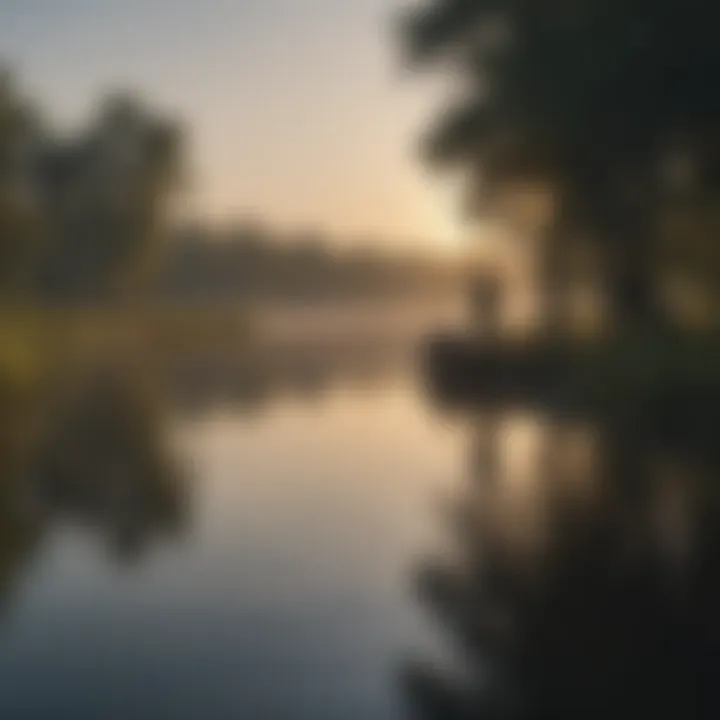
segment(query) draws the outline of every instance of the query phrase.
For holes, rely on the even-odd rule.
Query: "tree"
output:
[[[154,115],[137,100],[126,96],[117,96],[107,100],[88,132],[80,135],[69,142],[45,142],[38,180],[42,188],[43,205],[51,232],[51,247],[44,270],[45,282],[51,292],[72,296],[106,296],[136,283],[157,239],[180,173],[180,130],[175,122]]]
[[[409,60],[417,66],[450,58],[452,74],[461,80],[466,92],[463,101],[448,109],[426,140],[427,155],[435,162],[460,167],[466,172],[472,209],[481,213],[521,188],[539,187],[552,196],[554,205],[550,265],[558,263],[575,236],[587,237],[602,248],[615,319],[635,329],[655,322],[662,316],[655,273],[660,208],[676,195],[716,193],[720,179],[720,95],[716,90],[720,76],[720,47],[716,33],[720,7],[705,0],[431,0],[416,10],[403,27]]]
[[[40,235],[39,215],[33,190],[31,168],[34,145],[38,130],[34,114],[29,106],[17,91],[9,73],[0,71],[0,294],[17,293],[27,281],[32,260],[37,252]]]

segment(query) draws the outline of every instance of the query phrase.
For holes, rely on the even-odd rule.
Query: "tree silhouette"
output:
[[[68,295],[101,295],[126,289],[134,284],[151,255],[169,200],[179,178],[180,168],[180,132],[176,123],[156,116],[138,100],[130,96],[119,95],[106,99],[89,131],[68,142],[60,142],[51,138],[44,144],[37,181],[42,189],[43,206],[50,234],[50,247],[44,269],[45,282],[52,292]]]
[[[38,252],[41,232],[40,219],[31,174],[34,146],[38,133],[38,127],[34,112],[26,101],[18,92],[9,73],[0,70],[0,292],[5,294],[17,292],[27,285],[32,261]]]
[[[21,577],[30,567],[53,525],[70,523],[92,529],[119,561],[138,561],[157,541],[178,536],[186,527],[189,511],[187,489],[178,467],[159,438],[157,409],[140,382],[108,372],[86,379],[80,386],[64,393],[42,393],[20,399],[0,393],[0,621]]]
[[[652,458],[636,447],[607,440],[599,460],[583,470],[564,456],[561,444],[554,438],[542,457],[532,512],[542,516],[541,532],[532,533],[521,517],[503,512],[501,493],[514,481],[493,463],[495,477],[484,483],[480,504],[463,497],[455,517],[456,550],[450,559],[426,565],[419,578],[419,593],[448,632],[457,662],[447,667],[422,661],[408,668],[404,676],[417,717],[430,719],[511,718],[632,718],[650,716],[708,718],[717,717],[716,660],[720,647],[720,626],[716,610],[720,594],[720,546],[716,529],[720,514],[715,473],[686,460],[673,463]],[[517,545],[518,532],[527,542]]]
[[[553,198],[553,220],[549,232],[548,262],[552,269],[561,264],[567,247],[583,236],[601,247],[615,319],[636,328],[658,321],[664,315],[657,271],[660,212],[669,202],[691,207],[686,199],[715,197],[720,179],[720,144],[717,129],[720,118],[720,48],[716,33],[720,10],[715,4],[700,0],[433,0],[420,5],[403,26],[409,59],[417,66],[447,58],[453,75],[462,81],[464,99],[448,109],[426,140],[426,152],[434,162],[456,165],[466,171],[471,206],[475,212],[486,212],[522,189],[540,188]]]

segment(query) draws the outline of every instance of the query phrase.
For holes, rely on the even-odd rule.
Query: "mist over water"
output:
[[[720,8],[705,0],[397,0],[285,0],[121,2],[29,0],[0,4],[0,38],[12,55],[0,69],[0,720],[150,720],[556,720],[717,719],[720,642],[720,333],[720,42]],[[406,153],[415,142],[438,193],[425,193]],[[443,93],[401,97],[423,75]]]

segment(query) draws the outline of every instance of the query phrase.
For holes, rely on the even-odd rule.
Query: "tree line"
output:
[[[102,101],[84,129],[65,135],[52,128],[40,110],[22,94],[9,71],[0,75],[0,292],[5,297],[33,296],[49,299],[102,299],[128,291],[141,276],[164,229],[170,206],[181,177],[182,133],[178,120],[158,115],[140,99],[128,93],[110,95]]]
[[[178,229],[172,233],[164,247],[157,255],[152,290],[160,299],[176,303],[244,300],[331,301],[345,299],[366,299],[432,296],[455,291],[464,272],[459,263],[450,259],[444,260],[421,253],[412,248],[404,253],[388,254],[367,244],[353,246],[338,238],[332,239],[312,233],[279,233],[254,222],[235,222],[225,228],[212,228],[195,225]]]
[[[342,251],[331,248],[338,244],[310,233],[274,233],[259,224],[240,220],[223,229],[195,223],[181,225],[173,219],[174,202],[182,201],[184,134],[178,119],[161,115],[137,97],[126,93],[106,96],[85,126],[67,135],[52,129],[39,109],[23,95],[9,72],[0,75],[0,297],[21,297],[56,303],[107,301],[132,294],[167,301],[205,301],[274,298],[326,298],[443,290],[457,280],[458,266],[415,252],[393,257],[360,246]]]
[[[543,247],[545,284],[549,301],[548,324],[562,328],[563,300],[572,284],[591,282],[586,271],[603,290],[615,328],[626,332],[698,324],[705,329],[717,329],[720,300],[720,252],[718,248],[720,171],[720,43],[716,40],[720,6],[705,0],[428,0],[416,3],[401,25],[406,61],[416,69],[442,68],[460,90],[422,141],[425,155],[434,164],[459,171],[465,177],[466,205],[471,215],[519,218],[528,198],[543,199],[546,210],[533,229]]]

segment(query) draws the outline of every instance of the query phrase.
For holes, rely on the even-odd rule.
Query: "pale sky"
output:
[[[355,238],[369,234],[394,240],[435,239],[441,244],[457,242],[451,201],[416,158],[413,142],[426,120],[432,118],[438,102],[427,83],[402,73],[391,21],[408,0],[0,0],[0,54],[15,70],[21,85],[62,128],[83,120],[105,89],[135,88],[155,107],[181,115],[187,125],[192,178],[187,204],[195,212],[220,218],[255,214],[280,227],[314,228]]]

